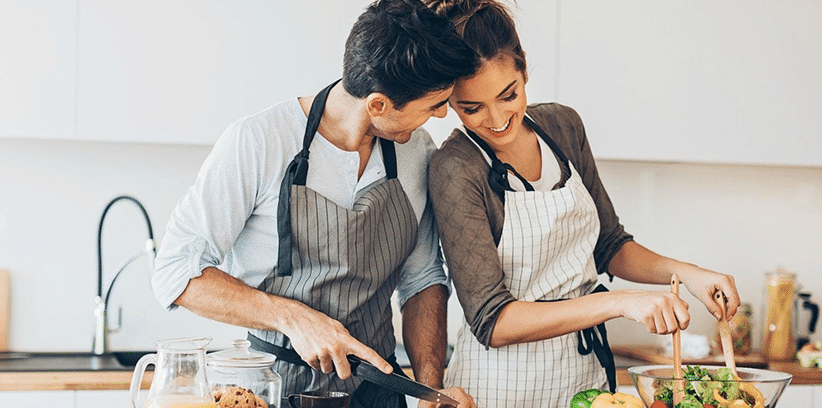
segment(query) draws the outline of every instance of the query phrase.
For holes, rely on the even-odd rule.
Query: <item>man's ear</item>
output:
[[[374,117],[378,117],[383,115],[387,113],[393,106],[391,100],[385,95],[378,92],[369,94],[366,98],[366,107],[368,112],[370,116]]]

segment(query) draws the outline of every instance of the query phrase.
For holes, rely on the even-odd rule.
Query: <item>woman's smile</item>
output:
[[[505,124],[505,125],[500,128],[495,128],[487,127],[493,136],[501,138],[507,136],[513,128],[512,128],[511,124],[513,120],[513,116],[511,116]]]

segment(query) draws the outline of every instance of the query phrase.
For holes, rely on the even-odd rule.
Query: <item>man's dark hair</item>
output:
[[[346,92],[361,99],[374,92],[384,93],[391,100],[397,109],[401,109],[409,102],[430,93],[448,88],[461,77],[473,75],[480,63],[474,51],[468,47],[457,33],[449,19],[437,15],[418,0],[378,0],[366,8],[352,28],[346,42],[343,65],[343,84]]]

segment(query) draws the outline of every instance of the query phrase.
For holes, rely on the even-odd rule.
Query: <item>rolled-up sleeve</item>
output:
[[[486,207],[486,191],[479,183],[485,182],[485,177],[481,176],[482,164],[468,163],[470,159],[453,155],[447,156],[441,149],[432,159],[429,169],[429,189],[447,265],[466,319],[474,335],[480,343],[488,347],[496,320],[505,305],[516,300],[504,284],[504,273],[499,258]]]
[[[178,307],[173,303],[184,291],[190,279],[200,276],[205,268],[220,265],[243,228],[247,219],[252,212],[259,189],[262,161],[260,156],[264,150],[256,139],[243,136],[241,124],[234,124],[222,135],[205,161],[194,184],[178,203],[172,214],[158,252],[151,282],[156,298],[161,305],[169,310]]]
[[[407,300],[430,286],[441,284],[450,290],[450,281],[444,270],[439,244],[439,237],[431,206],[430,200],[424,210],[417,231],[417,244],[405,262],[397,288],[398,303],[401,309]]]

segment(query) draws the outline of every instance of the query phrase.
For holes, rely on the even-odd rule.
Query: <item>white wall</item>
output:
[[[628,230],[650,249],[737,276],[740,289],[758,317],[764,272],[782,265],[799,274],[801,283],[821,296],[822,290],[811,278],[822,268],[818,253],[822,243],[822,168],[709,164],[734,162],[771,163],[769,145],[803,153],[776,155],[774,163],[819,163],[816,107],[820,106],[817,80],[804,88],[800,79],[812,77],[820,63],[817,42],[791,40],[796,32],[818,33],[818,4],[786,3],[771,19],[770,7],[737,1],[722,9],[710,2],[697,2],[690,14],[711,14],[711,33],[730,36],[699,58],[700,66],[722,68],[729,48],[753,58],[763,55],[756,46],[783,51],[792,64],[763,65],[772,71],[732,69],[712,71],[708,82],[690,78],[676,49],[665,48],[684,39],[678,27],[691,25],[683,19],[665,25],[677,6],[635,1],[617,6],[603,0],[569,1],[519,1],[520,30],[530,63],[529,94],[534,102],[555,99],[577,108],[587,125],[594,150],[612,161],[601,161],[601,174]],[[210,77],[196,69],[186,69],[194,51],[208,63],[212,55],[205,44],[182,46],[179,53],[163,48],[191,34],[168,20],[184,14],[193,3],[177,0],[163,15],[145,11],[160,3],[131,2],[118,6],[96,0],[0,0],[0,51],[0,77],[0,267],[12,271],[11,348],[19,350],[86,350],[91,348],[93,298],[96,288],[96,234],[100,215],[107,201],[120,194],[131,194],[143,201],[153,220],[158,243],[172,209],[193,180],[214,139],[236,115],[254,113],[272,94],[293,96],[297,89],[318,89],[334,76],[342,34],[366,0],[349,0],[328,10],[323,2],[252,2],[261,10],[287,17],[298,28],[310,20],[334,27],[336,39],[304,53],[290,41],[275,41],[281,54],[329,60],[286,84],[280,80],[255,87],[242,82],[250,72],[244,58],[259,58],[261,66],[276,65],[264,51],[223,59],[232,75]],[[214,347],[224,347],[244,330],[209,322],[183,311],[167,313],[152,298],[145,259],[131,265],[114,290],[113,308],[124,305],[124,330],[112,337],[112,349],[152,349],[154,340],[178,336],[207,335],[215,337]],[[731,150],[758,152],[750,157],[710,156],[702,143],[689,143],[689,164],[612,160],[627,157],[655,159],[633,149],[651,139],[675,150],[690,136],[674,130],[700,114],[680,109],[689,95],[700,101],[735,103],[710,112],[728,112],[728,121],[751,127],[750,118],[768,118],[768,135],[730,128],[690,135],[733,141]],[[139,213],[129,202],[120,202],[109,212],[104,233],[104,266],[108,271],[142,247],[146,232]],[[230,13],[209,2],[190,15],[210,22],[210,16],[235,16],[219,39],[239,42],[237,35],[275,27],[264,24],[245,28],[241,21],[267,18],[236,4]],[[612,343],[656,341],[631,322],[612,323]],[[428,127],[441,141],[457,121],[453,114],[445,120],[433,120]],[[711,332],[711,317],[695,306],[692,332]],[[764,96],[786,109],[795,100],[798,108],[776,118],[772,106],[761,103]],[[749,41],[746,33],[784,33],[773,42]],[[626,24],[651,31],[638,35],[651,43],[633,41]],[[183,122],[193,138],[167,138]],[[736,7],[752,10],[750,18],[726,17]],[[167,141],[191,144],[109,143],[113,141]],[[450,330],[453,339],[461,313],[453,309]],[[764,93],[755,86],[738,87],[742,70],[746,84],[768,84]],[[125,47],[116,54],[108,41],[120,38]],[[796,79],[776,89],[771,77]],[[156,23],[163,23],[144,37],[139,27]],[[213,87],[215,97],[204,98],[195,91]],[[266,50],[272,37],[254,35]],[[634,66],[667,75],[648,77]],[[620,58],[648,49],[624,64]],[[299,5],[298,9],[278,9],[276,4]],[[181,103],[173,96],[196,99],[195,103]],[[281,84],[298,87],[290,90],[269,88]],[[771,31],[756,31],[764,20]],[[646,138],[623,144],[636,134]],[[318,78],[315,85],[305,86],[308,78]],[[629,152],[614,155],[614,146]],[[194,26],[208,32],[209,24]],[[239,98],[232,87],[244,89]],[[669,162],[682,156],[667,154]],[[206,109],[196,103],[215,103]]]
[[[10,347],[16,350],[86,350],[91,348],[93,298],[96,286],[96,231],[101,213],[108,200],[124,192],[141,199],[154,223],[156,239],[160,243],[172,208],[192,183],[209,147],[0,139],[0,267],[12,271]],[[822,298],[822,282],[815,278],[822,269],[822,261],[818,255],[822,239],[822,168],[736,166],[607,161],[599,163],[602,176],[624,224],[640,241],[653,250],[736,276],[744,301],[752,303],[757,320],[765,272],[782,265],[798,274],[800,282],[808,289]],[[112,349],[152,349],[155,340],[181,336],[213,336],[215,348],[227,347],[231,339],[243,335],[244,330],[210,322],[184,311],[165,312],[154,299],[148,281],[148,266],[142,259],[128,268],[115,287],[112,304],[124,306],[124,330],[112,336]],[[104,265],[109,274],[123,259],[141,249],[146,235],[143,220],[135,206],[126,201],[117,203],[108,214],[104,228]],[[614,321],[609,326],[612,344],[655,342],[654,335],[642,334],[644,327],[630,321]],[[691,307],[694,321],[689,332],[708,335],[713,329],[712,318],[700,307]],[[453,340],[461,313],[455,308],[451,313],[449,335]],[[627,287],[623,282],[613,282],[611,288]]]
[[[159,146],[127,144],[0,139],[0,267],[11,270],[11,303],[10,348],[18,350],[90,350],[93,330],[92,311],[97,282],[97,230],[101,214],[108,201],[121,194],[131,194],[142,202],[152,219],[157,243],[162,239],[166,223],[175,204],[195,178],[198,169],[210,149],[202,146]],[[214,345],[229,346],[231,338],[244,334],[242,330],[208,322],[185,311],[167,312],[155,301],[149,283],[149,264],[142,258],[129,266],[118,280],[112,295],[110,321],[116,325],[117,306],[123,305],[123,331],[111,337],[111,349],[153,349],[155,340],[172,337],[209,335],[215,338]],[[111,208],[104,223],[103,258],[107,282],[122,260],[143,248],[147,233],[141,213],[130,201],[120,201]]]

